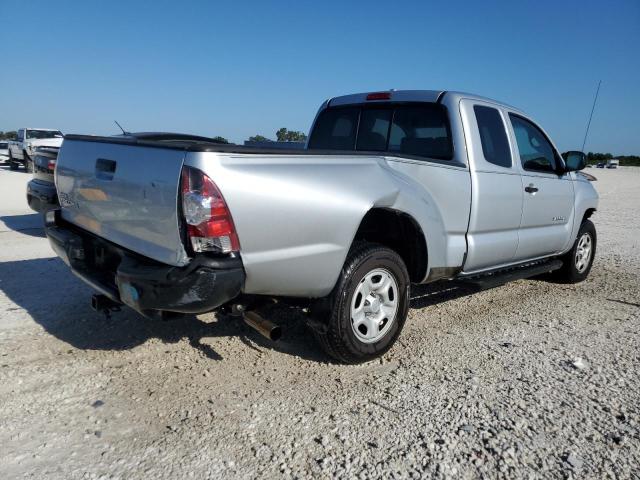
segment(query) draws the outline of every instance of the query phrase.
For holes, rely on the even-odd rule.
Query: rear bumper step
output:
[[[245,274],[240,258],[218,258],[197,256],[186,267],[173,267],[146,259],[60,220],[59,215],[55,215],[55,222],[46,224],[45,230],[50,243],[55,252],[72,270],[77,276],[114,302],[126,304],[144,315],[153,316],[158,311],[198,314],[212,311],[239,295],[244,284]]]
[[[488,274],[466,277],[459,277],[456,281],[480,290],[484,290],[500,286],[512,281],[529,278],[551,272],[557,270],[562,267],[563,263],[560,259],[554,259],[526,266],[516,267],[508,270],[498,271]]]

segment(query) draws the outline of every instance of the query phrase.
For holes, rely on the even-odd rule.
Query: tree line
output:
[[[619,160],[621,166],[640,166],[640,156],[632,155],[627,156],[621,155],[614,156],[610,153],[603,153],[587,152],[587,164],[591,165],[596,164],[602,162],[606,162],[614,158]]]
[[[307,135],[301,131],[289,130],[284,127],[276,131],[275,135],[278,142],[303,142],[307,140]],[[17,137],[17,131],[8,131],[6,132],[0,131],[0,140],[15,140]],[[249,137],[248,141],[263,142],[275,141],[262,135],[256,135]],[[212,138],[221,143],[230,143],[227,139],[221,136],[216,136]]]
[[[305,142],[307,139],[307,135],[300,131],[289,130],[284,127],[276,130],[276,141],[281,142]],[[247,141],[254,142],[274,142],[274,140],[259,134],[258,135],[250,136]],[[224,137],[216,136],[212,139],[224,144],[230,144],[229,140]]]
[[[276,138],[278,142],[303,142],[307,140],[307,135],[300,131],[289,130],[283,127],[276,131]],[[256,135],[249,137],[248,141],[257,142],[269,142],[274,141],[262,135]]]
[[[17,137],[17,132],[15,131],[8,131],[6,132],[0,131],[0,140],[15,140]]]

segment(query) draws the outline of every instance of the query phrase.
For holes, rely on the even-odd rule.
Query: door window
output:
[[[512,158],[504,124],[498,110],[494,108],[479,105],[475,105],[474,110],[477,122],[484,158],[490,163],[503,167],[510,168],[512,165]]]
[[[516,139],[517,144],[522,165],[525,170],[544,172],[555,173],[558,163],[554,149],[549,141],[539,128],[532,123],[519,116],[510,113],[509,115]]]

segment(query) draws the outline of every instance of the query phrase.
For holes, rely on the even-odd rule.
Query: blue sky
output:
[[[597,82],[603,82],[586,150],[640,155],[640,0],[583,1],[373,2],[324,1],[268,2],[124,2],[114,1],[50,2],[0,0],[0,43],[4,51],[0,82],[0,131],[29,126],[60,128],[66,133],[116,134],[115,118],[130,131],[177,131],[211,136],[222,135],[237,143],[256,133],[272,137],[280,126],[307,131],[320,103],[328,97],[354,92],[387,89],[439,89],[468,91],[502,100],[526,111],[541,123],[562,150],[580,148]]]

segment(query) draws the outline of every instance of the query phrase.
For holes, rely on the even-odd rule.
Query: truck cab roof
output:
[[[515,110],[520,110],[508,104],[486,97],[466,92],[439,90],[392,90],[359,93],[329,98],[321,108],[333,107],[347,105],[371,103],[402,102],[418,102],[439,103],[443,100],[444,96],[479,100],[496,104]]]

